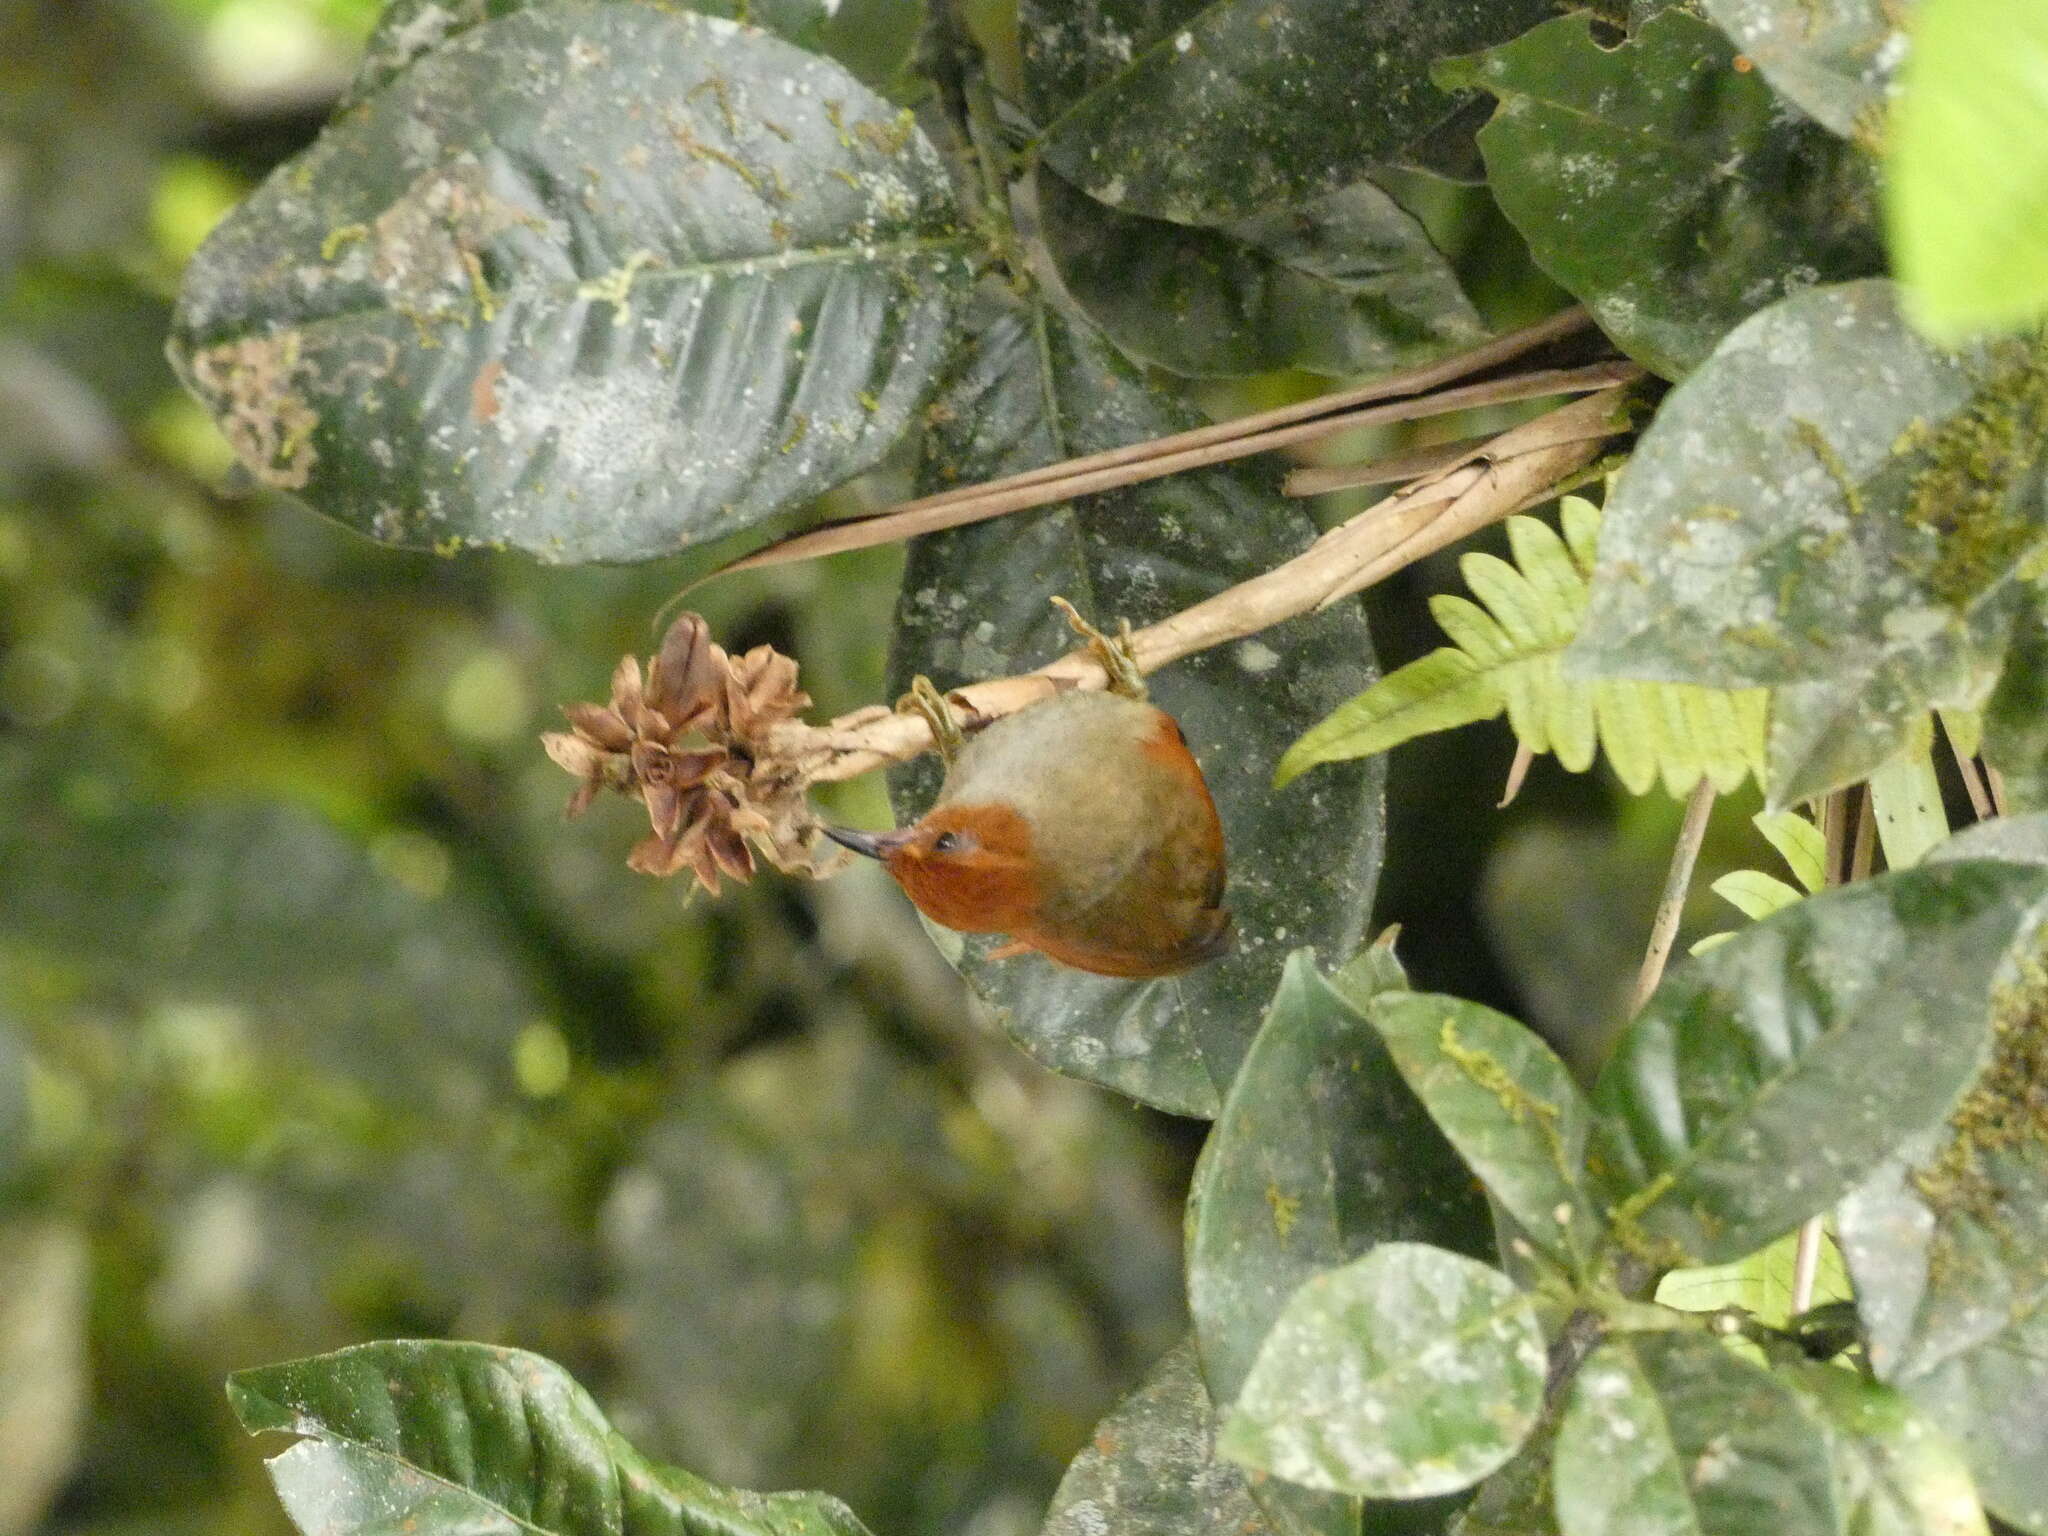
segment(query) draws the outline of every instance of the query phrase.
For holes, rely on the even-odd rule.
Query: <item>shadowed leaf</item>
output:
[[[1251,1495],[1242,1469],[1214,1455],[1215,1416],[1198,1368],[1192,1340],[1177,1345],[1097,1428],[1091,1444],[1073,1462],[1053,1499],[1040,1536],[1270,1536],[1271,1530]]]
[[[1704,361],[1722,335],[1770,300],[1818,281],[1863,276],[1881,270],[1870,169],[1857,150],[1785,110],[1761,76],[1737,69],[1734,50],[1716,29],[1676,8],[1650,21],[1618,48],[1600,47],[1584,14],[1558,18],[1488,53],[1442,65],[1437,77],[1450,85],[1483,87],[1501,98],[1501,108],[1479,136],[1492,190],[1546,272],[1582,300],[1623,350],[1667,378],[1680,378]]]
[[[1448,264],[1416,220],[1376,186],[1362,181],[1299,207],[1211,230],[1118,213],[1081,195],[1048,171],[1037,178],[1042,232],[1061,280],[1082,308],[1128,356],[1189,376],[1237,376],[1293,367],[1330,375],[1374,375],[1477,342],[1483,327]]]
[[[1669,1333],[1611,1339],[1588,1359],[1573,1383],[1557,1439],[1553,1472],[1560,1527],[1572,1536],[1834,1536],[1839,1529],[1828,1449],[1819,1419],[1801,1396],[1709,1335]]]
[[[1464,100],[1431,84],[1427,70],[1432,60],[1504,40],[1550,13],[1545,0],[1421,0],[1392,8],[1366,0],[1306,0],[1277,9],[1265,0],[1097,0],[1027,0],[1021,11],[1027,83],[1044,128],[1044,155],[1055,170],[1094,199],[1129,212],[1191,224],[1219,224],[1292,206],[1356,180],[1455,116]]]

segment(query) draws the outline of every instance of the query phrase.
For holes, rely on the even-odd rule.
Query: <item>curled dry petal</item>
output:
[[[625,720],[613,709],[592,703],[579,702],[563,705],[563,712],[577,734],[589,742],[612,752],[626,751],[632,744],[632,733]]]
[[[688,862],[687,854],[678,841],[655,835],[643,839],[630,851],[627,861],[628,867],[636,872],[662,878],[674,875]]]
[[[646,702],[679,731],[711,715],[720,699],[725,673],[724,654],[710,639],[708,626],[698,614],[684,613],[670,627],[648,671]]]
[[[621,658],[614,671],[611,681],[611,707],[631,726],[644,703],[640,667],[636,657],[629,654]]]
[[[544,733],[541,739],[545,752],[556,764],[575,777],[596,783],[602,783],[607,751],[578,734],[564,733]]]
[[[767,646],[760,646],[732,660],[725,688],[725,718],[732,734],[740,740],[757,740],[767,727],[798,714],[811,703],[810,698],[796,687],[797,663]]]
[[[643,798],[653,831],[659,839],[669,840],[674,838],[683,820],[684,812],[684,795],[673,782],[655,782],[642,778]]]
[[[751,852],[744,838],[734,827],[730,819],[728,814],[714,814],[699,822],[706,847],[718,867],[734,878],[743,881],[750,879],[755,867]]]

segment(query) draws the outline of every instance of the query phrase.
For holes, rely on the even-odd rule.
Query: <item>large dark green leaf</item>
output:
[[[1678,9],[1647,22],[1630,41],[1612,49],[1600,47],[1584,14],[1558,18],[1491,52],[1442,67],[1438,77],[1456,86],[1481,86],[1500,97],[1501,108],[1479,137],[1493,191],[1543,269],[1585,303],[1608,334],[1637,360],[1674,380],[1698,366],[1731,328],[1772,299],[1819,281],[1865,276],[1882,269],[1868,165],[1856,150],[1783,108],[1761,76],[1736,69],[1734,51],[1716,29]]]
[[[275,174],[219,228],[188,270],[173,337],[173,359],[257,477],[388,543],[512,545],[556,561],[648,557],[748,525],[871,468],[905,430],[941,363],[969,260],[937,158],[912,124],[835,65],[732,22],[649,5],[550,0],[474,27],[426,55]]]
[[[1986,1536],[1987,1526],[1966,1464],[1955,1442],[1898,1392],[1834,1365],[1798,1363],[1778,1368],[1823,1420],[1835,1473],[1837,1504],[1848,1536]]]
[[[1462,99],[1431,84],[1428,72],[1433,60],[1506,40],[1551,13],[1547,0],[1421,0],[1393,7],[1370,0],[1300,0],[1278,7],[1264,0],[1086,0],[1026,0],[1022,10],[1028,85],[1044,126],[1043,154],[1061,175],[1101,202],[1136,213],[1192,224],[1217,224],[1277,211],[1355,181],[1455,115]]]
[[[1205,1377],[1218,1403],[1233,1403],[1288,1298],[1313,1275],[1359,1258],[1383,1240],[1425,1242],[1479,1256],[1489,1251],[1487,1214],[1468,1174],[1409,1089],[1360,1011],[1376,991],[1404,986],[1390,950],[1376,945],[1331,980],[1324,980],[1305,951],[1291,956],[1266,1018],[1230,1089],[1196,1171],[1187,1208],[1187,1291]],[[1269,1478],[1252,1490],[1281,1531],[1344,1533],[1357,1525],[1356,1501]]]
[[[1908,1137],[1945,1115],[1977,1071],[1989,1046],[1991,977],[2015,932],[2048,890],[2048,870],[1976,860],[1935,864],[1810,897],[1691,959],[1667,978],[1628,1032],[1596,1085],[1593,1169],[1606,1194],[1617,1236],[1625,1245],[1688,1264],[1730,1262],[1763,1246],[1867,1177]]]
[[[1827,1440],[1819,1417],[1798,1393],[1706,1334],[1670,1332],[1609,1340],[1592,1355],[1574,1381],[1557,1440],[1554,1469],[1557,1514],[1565,1536],[1835,1536],[1839,1525]]]
[[[554,1363],[525,1352],[470,1343],[393,1341],[237,1373],[229,1380],[229,1399],[248,1431],[281,1430],[307,1437],[268,1462],[280,1499],[306,1536],[368,1536],[380,1532],[587,1536],[694,1536],[709,1529],[731,1536],[863,1536],[865,1528],[840,1501],[821,1494],[758,1494],[725,1489],[648,1461],[614,1431],[589,1396]]]
[[[2048,1122],[2044,1122],[2044,1084],[2048,1084],[2048,959],[2038,936],[2018,952],[1992,995],[1992,1059],[1943,1127],[1922,1138],[1839,1206],[1838,1231],[1855,1285],[1873,1367],[1962,1443],[1987,1504],[2002,1517],[2029,1530],[2048,1529],[2048,1278],[2041,1261],[2048,1244]]]
[[[1811,6],[1800,0],[1703,0],[1703,9],[1778,91],[1836,134],[1869,146],[1882,138],[1884,112],[1893,74],[1907,50],[1902,25],[1911,0],[1832,0]]]
[[[1500,1272],[1461,1255],[1415,1243],[1383,1243],[1359,1260],[1311,1279],[1288,1300],[1218,1437],[1220,1451],[1239,1462],[1306,1485],[1390,1498],[1411,1498],[1466,1488],[1508,1460],[1534,1426],[1545,1386],[1546,1352],[1533,1301]]]
[[[1562,1061],[1531,1030],[1512,1018],[1458,998],[1393,991],[1374,1000],[1366,1012],[1403,1076],[1441,1130],[1527,1236],[1565,1268],[1584,1272],[1597,1246],[1604,1222],[1585,1185],[1584,1163],[1591,1116],[1585,1101]]]
[[[1899,315],[1893,285],[1875,280],[1797,295],[1746,322],[1665,402],[1609,498],[1588,613],[1567,662],[1596,673],[1658,677],[1725,688],[1790,685],[1775,701],[1768,779],[1773,796],[1785,803],[1864,775],[1892,754],[1929,704],[1975,705],[1991,685],[2016,592],[2015,574],[2048,526],[2048,347],[2015,343],[1963,353],[1941,351],[1917,337]]]
[[[1059,1487],[1043,1527],[1042,1536],[1267,1536],[1271,1530],[1251,1495],[1241,1468],[1214,1455],[1215,1417],[1190,1339],[1176,1346],[1097,1429],[1090,1446],[1076,1458]]]
[[[1037,955],[990,961],[994,939],[940,936],[954,962],[1022,1045],[1043,1063],[1176,1112],[1213,1117],[1277,984],[1288,949],[1306,943],[1331,956],[1351,953],[1370,907],[1382,842],[1381,768],[1362,763],[1286,797],[1269,790],[1271,765],[1292,738],[1373,676],[1370,642],[1359,607],[1348,602],[1177,664],[1152,680],[1155,702],[1176,716],[1204,769],[1223,820],[1232,871],[1225,903],[1235,916],[1235,949],[1224,959],[1175,977],[1133,983],[1062,970]],[[1043,664],[1075,644],[1047,597],[1063,594],[1099,624],[1154,622],[1285,560],[1305,546],[1312,528],[1298,504],[1281,497],[1269,466],[1241,465],[1206,470],[928,537],[912,545],[897,612],[891,679],[899,690],[920,672],[946,688]],[[995,476],[1180,430],[1196,418],[1150,386],[1098,334],[1052,309],[992,300],[980,315],[972,358],[933,413],[939,421],[923,483],[929,488]],[[934,794],[939,765],[927,758],[891,779],[899,817],[919,815]]]
[[[1294,366],[1329,375],[1378,374],[1478,340],[1483,327],[1449,265],[1416,220],[1376,186],[1361,182],[1297,208],[1211,230],[1119,213],[1081,195],[1049,171],[1037,177],[1041,231],[1056,269],[1072,296],[1128,356],[1186,375],[1229,377]]]
[[[835,58],[864,82],[880,90],[900,73],[912,50],[923,15],[922,0],[699,0],[688,8],[702,14],[736,20],[769,31],[806,50]],[[481,23],[548,0],[389,0],[367,42],[343,107],[356,104],[383,88],[420,57]],[[663,0],[609,0],[613,3],[660,6]]]

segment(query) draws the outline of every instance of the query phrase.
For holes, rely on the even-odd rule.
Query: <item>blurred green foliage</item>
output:
[[[717,560],[544,570],[516,558],[441,559],[377,547],[235,479],[214,429],[176,387],[160,350],[176,275],[215,218],[325,119],[378,7],[370,0],[6,0],[0,15],[0,1532],[275,1531],[286,1528],[218,1387],[228,1370],[382,1335],[454,1335],[539,1349],[572,1369],[643,1449],[729,1483],[829,1488],[880,1531],[1027,1532],[1087,1431],[1183,1329],[1178,1221],[1193,1132],[1036,1068],[971,1015],[961,987],[874,869],[816,888],[773,877],[697,906],[623,868],[635,817],[612,805],[568,836],[557,816],[567,784],[534,746],[558,699],[589,697],[677,585]],[[1532,1010],[1571,1044],[1612,1019],[1648,908],[1615,892],[1654,885],[1677,809],[1653,796],[1615,834],[1601,783],[1541,774],[1510,816],[1485,811],[1509,753],[1492,727],[1419,744],[1394,758],[1390,864],[1378,917],[1408,922],[1416,983]],[[899,554],[880,552],[719,584],[695,596],[724,644],[789,650],[825,715],[879,698]],[[1484,197],[1436,186],[1414,201],[1495,323],[1539,313],[1551,298]],[[1383,659],[1397,666],[1432,641],[1419,593],[1448,583],[1445,556],[1375,598]],[[1484,921],[1530,978],[1518,999],[1472,936],[1481,864],[1506,835]],[[1585,881],[1618,917],[1547,935],[1576,899],[1557,882]],[[839,789],[835,812],[873,822],[887,814],[874,780]],[[1525,897],[1533,842],[1586,843],[1590,855],[1540,859],[1541,898]],[[1295,387],[1270,377],[1216,403],[1241,407]]]

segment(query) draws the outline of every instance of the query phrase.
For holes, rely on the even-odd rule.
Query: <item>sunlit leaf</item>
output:
[[[747,526],[871,468],[908,427],[943,360],[973,241],[953,228],[952,198],[935,155],[913,123],[835,65],[758,31],[672,8],[585,0],[547,0],[470,29],[426,55],[275,174],[215,232],[186,274],[173,340],[174,361],[256,477],[387,543],[513,545],[554,561],[644,558]]]
[[[1417,1244],[1386,1242],[1358,1261],[1311,1279],[1287,1302],[1218,1438],[1220,1451],[1236,1461],[1309,1486],[1402,1499],[1467,1487],[1508,1460],[1533,1428],[1542,1397],[1546,1356],[1533,1302],[1501,1273],[1464,1256]]]
[[[1027,0],[1021,11],[1027,80],[1044,129],[1044,154],[1054,169],[1090,196],[1115,208],[1189,224],[1218,224],[1280,210],[1355,181],[1455,115],[1463,101],[1428,80],[1432,60],[1505,40],[1549,14],[1544,0],[1425,0],[1393,9],[1364,0],[1308,0],[1276,10],[1265,0],[1094,0],[1078,7],[1060,0]]]
[[[1478,1256],[1489,1252],[1487,1213],[1468,1172],[1433,1124],[1361,1012],[1376,994],[1405,987],[1390,949],[1376,945],[1327,981],[1304,952],[1291,957],[1263,1024],[1234,1081],[1197,1167],[1187,1206],[1187,1288],[1204,1375],[1218,1403],[1234,1402],[1287,1299],[1312,1276],[1354,1260],[1384,1241],[1428,1242]],[[1264,1478],[1252,1490],[1282,1532],[1308,1530],[1344,1536],[1358,1524],[1355,1500]]]
[[[1872,811],[1888,869],[1909,868],[1948,835],[1949,829],[1932,760],[1932,728],[1917,733],[1906,749],[1875,771],[1869,779]]]
[[[459,1533],[558,1533],[562,1536],[689,1536],[712,1527],[733,1536],[863,1536],[865,1528],[840,1501],[821,1494],[758,1494],[721,1488],[681,1471],[652,1464],[616,1433],[586,1393],[554,1363],[525,1352],[470,1343],[399,1341],[361,1345],[331,1354],[236,1373],[229,1381],[229,1400],[248,1431],[281,1430],[304,1437],[268,1463],[284,1508],[306,1536],[352,1536],[402,1529],[423,1536]]]
[[[1669,794],[1682,798],[1703,774],[1725,793],[1762,768],[1768,698],[1760,689],[1733,691],[1620,679],[1587,680],[1566,674],[1561,662],[1583,616],[1600,511],[1581,497],[1563,501],[1564,537],[1535,517],[1512,517],[1506,524],[1514,565],[1482,552],[1462,556],[1459,569],[1480,604],[1446,593],[1431,598],[1431,611],[1455,644],[1429,653],[1388,675],[1328,716],[1289,748],[1275,774],[1281,786],[1314,765],[1382,752],[1421,735],[1506,713],[1519,743],[1534,753],[1553,753],[1568,771],[1585,771],[1601,750],[1629,792],[1643,794],[1660,780]]]
[[[1801,899],[1802,892],[1782,881],[1758,871],[1737,870],[1712,882],[1711,889],[1752,920],[1761,920]]]
[[[1655,1296],[1660,1303],[1686,1311],[1707,1312],[1738,1306],[1768,1325],[1782,1328],[1791,1321],[1799,1234],[1793,1233],[1742,1259],[1726,1264],[1673,1270],[1660,1279]],[[1814,1306],[1851,1298],[1852,1290],[1838,1244],[1829,1237],[1823,1238],[1811,1302]]]
[[[1825,866],[1825,838],[1819,827],[1808,817],[1792,812],[1761,812],[1752,818],[1752,823],[1785,861],[1800,886],[1808,892],[1817,891],[1826,883]]]

